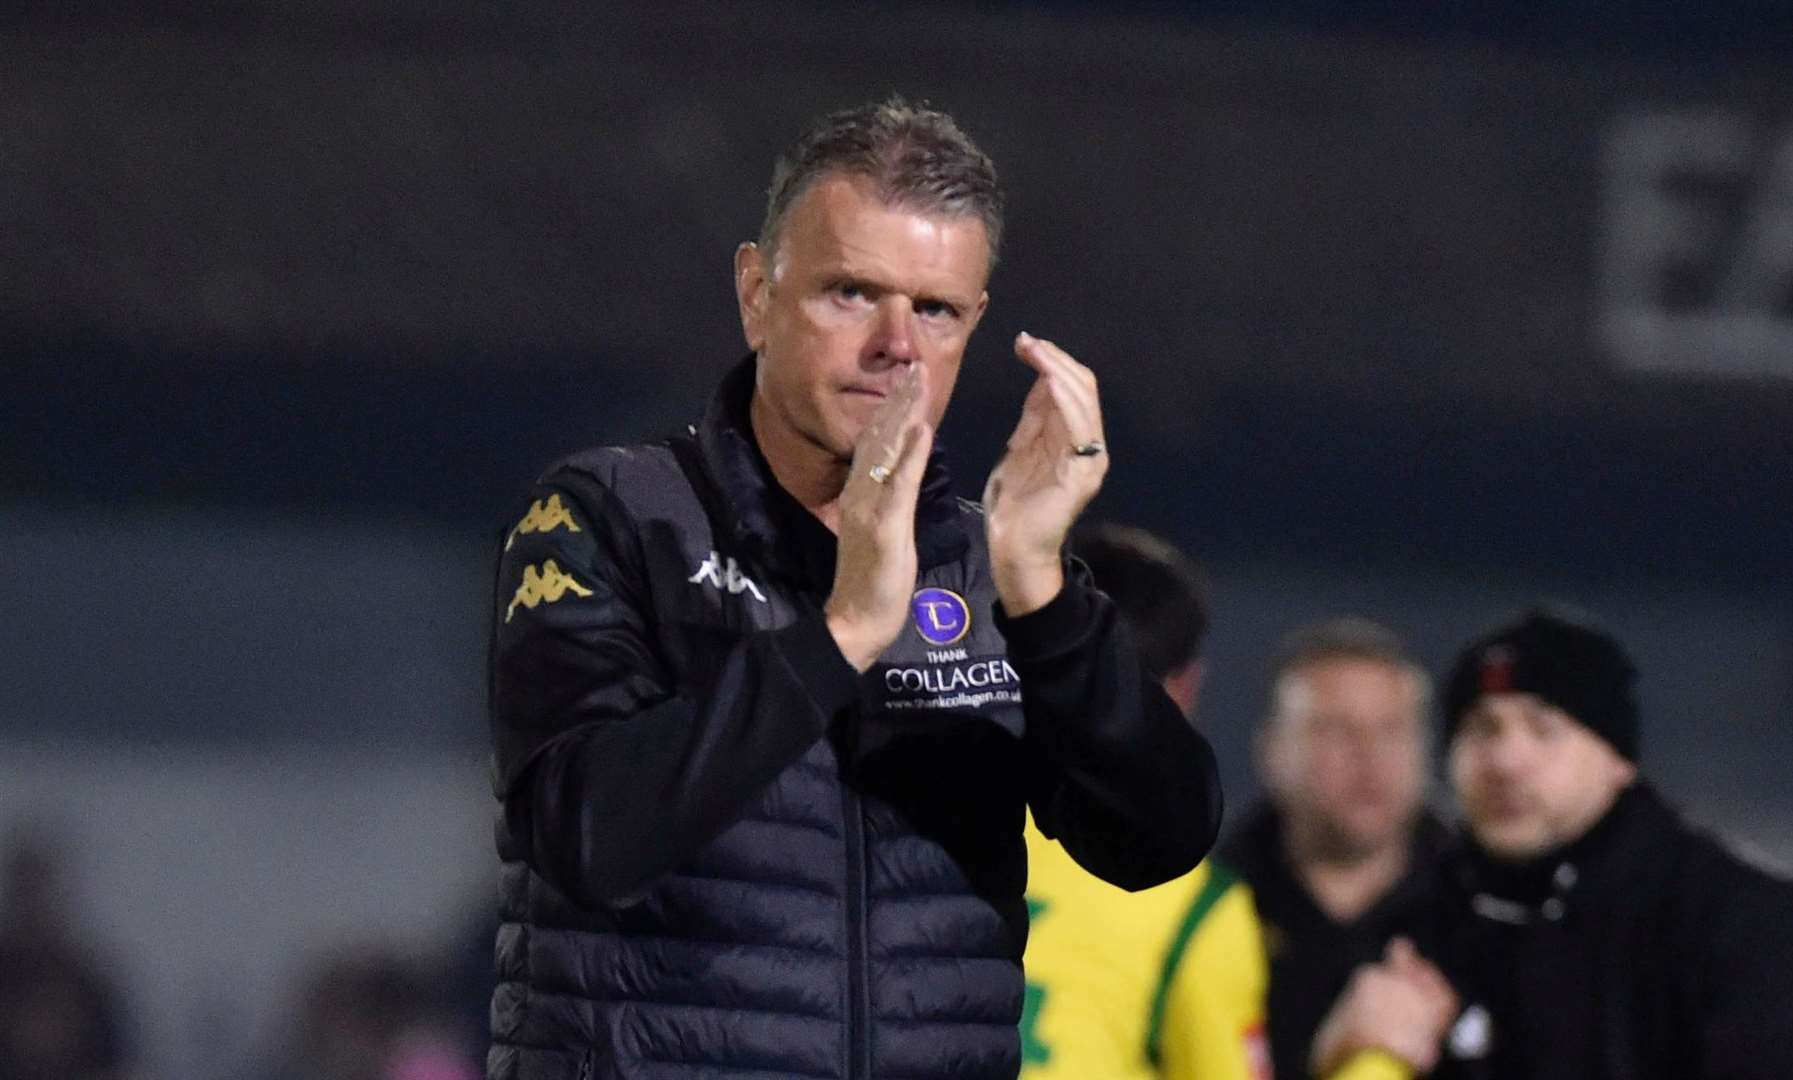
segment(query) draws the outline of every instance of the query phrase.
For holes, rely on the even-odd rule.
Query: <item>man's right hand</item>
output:
[[[935,433],[922,414],[927,374],[920,364],[911,364],[858,440],[849,474],[839,499],[839,526],[835,580],[824,610],[828,627],[844,657],[859,671],[865,671],[899,634],[908,618],[917,574],[914,528],[920,485]]]
[[[1366,1049],[1379,1049],[1400,1058],[1421,1075],[1432,1070],[1438,1062],[1442,1041],[1456,1015],[1458,1004],[1456,993],[1435,966],[1425,960],[1405,937],[1391,940],[1381,963],[1360,966],[1315,1035],[1310,1064],[1314,1077],[1328,1077],[1355,1054]]]

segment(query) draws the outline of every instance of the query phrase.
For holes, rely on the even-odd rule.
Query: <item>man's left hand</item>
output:
[[[1072,523],[1101,487],[1108,464],[1095,374],[1052,343],[1022,332],[1016,339],[1015,354],[1038,373],[1006,452],[987,482],[983,499],[994,582],[1005,611],[1014,617],[1045,607],[1064,586],[1062,550]]]

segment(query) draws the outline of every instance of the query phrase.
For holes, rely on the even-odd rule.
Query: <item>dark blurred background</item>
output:
[[[965,494],[978,494],[1028,383],[1007,345],[1021,328],[1057,339],[1101,374],[1116,465],[1095,513],[1159,529],[1201,558],[1213,578],[1217,611],[1205,708],[1235,807],[1251,792],[1249,735],[1276,638],[1316,615],[1362,612],[1400,629],[1436,669],[1479,627],[1537,596],[1589,608],[1633,646],[1644,672],[1645,767],[1683,806],[1769,858],[1793,859],[1793,732],[1793,16],[1783,4],[1156,3],[423,3],[412,0],[127,4],[13,4],[0,22],[0,811],[17,933],[62,940],[102,983],[135,1077],[292,1076],[339,1001],[413,1002],[367,1039],[409,1039],[446,1059],[477,1045],[494,876],[482,706],[490,559],[506,505],[547,461],[584,444],[650,438],[690,419],[741,346],[728,271],[733,244],[756,231],[772,155],[814,113],[897,91],[951,110],[992,153],[1012,189],[1009,243],[946,430]]]

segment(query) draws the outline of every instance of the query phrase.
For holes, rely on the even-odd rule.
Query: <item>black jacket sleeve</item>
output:
[[[1153,886],[1189,871],[1207,854],[1218,832],[1223,806],[1213,749],[1146,671],[1112,600],[1089,584],[1087,572],[1074,561],[1063,591],[1043,609],[1012,619],[998,608],[996,617],[1022,685],[1030,805],[1043,834],[1057,838],[1081,866],[1107,881],[1132,891]]]
[[[819,613],[780,629],[743,635],[699,685],[676,685],[655,643],[644,556],[627,511],[609,490],[581,475],[555,475],[531,493],[532,528],[512,528],[499,559],[489,687],[494,743],[494,782],[511,836],[522,839],[532,868],[567,896],[589,907],[627,902],[729,824],[755,795],[822,737],[835,713],[857,698],[857,674],[840,653]],[[567,513],[542,512],[556,501]]]

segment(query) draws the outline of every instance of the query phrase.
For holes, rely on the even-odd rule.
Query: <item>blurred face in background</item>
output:
[[[1481,696],[1465,716],[1450,746],[1450,777],[1476,839],[1489,853],[1516,861],[1543,854],[1579,838],[1605,814],[1622,790],[1636,779],[1636,768],[1603,739],[1559,709],[1530,694],[1506,693]]]
[[[793,204],[770,253],[744,244],[736,256],[736,285],[745,338],[759,358],[753,420],[761,445],[807,444],[845,462],[877,407],[911,364],[925,370],[926,418],[936,426],[944,414],[968,340],[986,306],[989,251],[984,224],[976,217],[927,213],[885,203],[865,178],[836,173],[823,176]]]
[[[1416,672],[1381,659],[1345,656],[1310,660],[1287,671],[1276,686],[1273,711],[1260,748],[1266,786],[1283,815],[1285,828],[1296,849],[1329,862],[1356,863],[1405,844],[1426,787],[1426,741],[1421,683]]]

